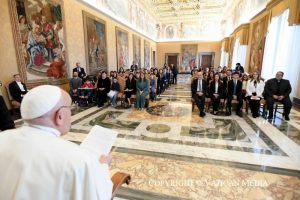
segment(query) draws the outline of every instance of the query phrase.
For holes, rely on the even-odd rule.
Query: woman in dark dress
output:
[[[103,107],[105,102],[107,101],[107,94],[110,90],[111,82],[109,78],[108,79],[107,74],[104,70],[101,74],[101,78],[100,76],[97,85],[98,101],[98,107]]]
[[[134,95],[136,92],[136,82],[134,77],[132,73],[130,73],[127,80],[126,79],[125,86],[125,91],[124,89],[125,95],[125,103],[129,105],[127,106],[131,106],[131,104],[130,99],[133,93]]]
[[[217,72],[214,76],[214,78],[211,82],[209,88],[209,95],[211,99],[213,107],[213,114],[216,115],[218,114],[219,107],[220,103],[220,99],[223,98],[225,88],[224,88],[223,84],[220,80],[219,74]]]

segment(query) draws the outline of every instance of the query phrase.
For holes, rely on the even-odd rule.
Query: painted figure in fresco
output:
[[[166,29],[166,38],[168,39],[172,39],[174,36],[174,30],[172,26],[168,26]]]
[[[50,66],[47,71],[47,75],[48,77],[61,78],[65,76],[66,75],[64,67],[65,62],[57,57],[56,57],[52,63],[51,62]]]
[[[54,57],[53,49],[55,48],[55,44],[54,29],[51,23],[47,22],[46,18],[47,17],[43,16],[41,18],[42,31],[41,33],[44,37],[46,41],[45,48],[47,49],[48,55],[48,61],[51,63]]]
[[[25,16],[21,15],[19,17],[19,28],[21,36],[22,46],[22,53],[26,61],[27,59],[28,61],[28,55],[26,49],[26,47],[28,39],[29,31],[29,27],[26,21],[26,20]]]
[[[30,56],[29,63],[27,67],[30,68],[34,65],[39,66],[41,66],[43,63],[44,48],[45,42],[46,42],[44,37],[41,34],[41,28],[40,26],[35,24],[32,29],[29,33],[27,45],[27,50]]]

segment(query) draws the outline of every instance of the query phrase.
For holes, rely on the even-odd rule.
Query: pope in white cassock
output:
[[[50,200],[75,200],[80,199],[85,200],[110,199],[112,194],[112,185],[107,162],[100,162],[79,146],[58,137],[69,132],[71,121],[71,99],[66,92],[57,87],[48,85],[43,86],[39,86],[31,90],[25,95],[21,105],[21,114],[24,121],[24,125],[18,129],[5,131],[0,133],[0,200],[20,199],[29,200],[41,200],[45,199]]]

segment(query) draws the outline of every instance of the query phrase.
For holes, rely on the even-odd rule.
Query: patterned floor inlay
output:
[[[270,122],[261,117],[253,118],[245,113],[243,118],[233,115],[228,117],[223,115],[215,116],[207,112],[204,118],[199,117],[199,110],[192,112],[190,85],[190,75],[178,75],[178,85],[172,85],[154,101],[150,101],[148,109],[138,110],[133,107],[125,108],[120,104],[114,108],[107,105],[101,108],[91,106],[87,107],[80,107],[73,105],[71,118],[72,124],[70,133],[62,137],[78,144],[85,138],[93,125],[99,125],[116,130],[118,134],[112,152],[113,160],[110,172],[122,171],[132,174],[132,184],[121,189],[117,196],[120,199],[196,199],[300,199],[300,112],[293,109],[290,116],[291,120],[287,123],[279,113],[274,121]],[[17,125],[21,127],[22,121],[18,120]]]

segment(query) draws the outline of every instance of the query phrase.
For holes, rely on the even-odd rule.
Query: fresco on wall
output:
[[[103,71],[107,71],[107,55],[106,34],[106,25],[104,21],[93,16],[85,12],[83,12],[84,21],[85,43],[86,52],[87,64],[87,68],[88,74],[92,74],[94,75],[103,70]]]
[[[133,60],[137,65],[139,69],[141,66],[141,41],[140,37],[139,37],[135,35],[133,35]]]
[[[266,35],[268,24],[268,15],[267,15],[261,19],[253,24],[252,32],[251,35],[252,35],[251,46],[249,69],[249,73],[254,72],[256,71],[260,73],[261,71],[263,58],[265,42]]]
[[[148,41],[144,40],[144,68],[149,69],[150,69],[151,65],[150,67],[150,43]]]
[[[129,66],[129,56],[128,39],[128,32],[119,28],[120,27],[116,27],[116,39],[117,45],[116,43],[117,55],[117,67],[118,69],[121,67],[126,68],[126,70]]]
[[[46,77],[62,78],[67,76],[65,65],[65,59],[66,49],[64,39],[64,33],[62,13],[61,6],[59,2],[47,0],[38,0],[34,1],[24,0],[9,1],[16,10],[11,10],[12,18],[14,19],[13,28],[15,35],[15,44],[18,56],[18,64],[20,72],[25,82],[40,82],[42,83],[47,81]]]
[[[149,13],[144,7],[144,6],[140,1],[132,0],[82,0],[85,2],[95,8],[104,12],[111,17],[115,19],[120,20],[120,19],[130,26],[131,26],[136,29],[136,30],[146,34],[150,38],[154,39],[156,35],[156,26],[157,22],[156,21]]]
[[[184,73],[189,72],[196,66],[197,48],[197,44],[190,44],[186,45],[181,45],[181,52],[182,60],[182,64],[179,70],[180,73]]]

